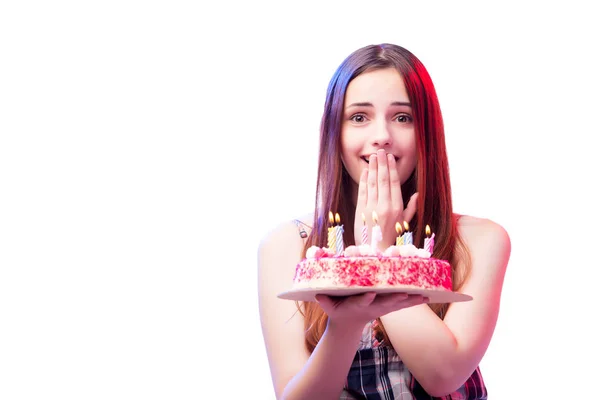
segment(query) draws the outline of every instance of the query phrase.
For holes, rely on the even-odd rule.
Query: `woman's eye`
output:
[[[356,114],[350,117],[350,119],[351,121],[359,123],[365,122],[366,118],[363,114]]]
[[[395,117],[396,122],[397,121],[403,123],[407,123],[412,122],[412,117],[406,114],[401,114]]]

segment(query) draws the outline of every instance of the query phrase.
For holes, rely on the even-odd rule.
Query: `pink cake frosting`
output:
[[[411,245],[391,246],[383,253],[373,252],[370,246],[349,246],[341,256],[337,256],[327,248],[322,248],[314,246],[308,249],[306,258],[297,265],[293,282],[293,289],[301,289],[371,287],[377,288],[408,287],[423,289],[445,290],[452,291],[451,266],[447,261],[431,258],[429,252]]]

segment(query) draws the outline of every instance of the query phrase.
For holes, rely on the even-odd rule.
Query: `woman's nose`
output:
[[[372,138],[372,145],[382,147],[385,146],[390,146],[392,143],[392,136],[389,128],[383,120],[374,125],[374,130]]]

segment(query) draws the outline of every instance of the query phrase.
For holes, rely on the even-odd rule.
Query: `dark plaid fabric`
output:
[[[373,325],[369,324],[365,328],[361,345],[356,354],[348,376],[347,383],[339,400],[361,399],[372,400],[438,400],[487,400],[487,391],[478,367],[464,385],[455,392],[443,397],[433,397],[427,394],[418,382],[413,377],[400,359],[397,353],[390,347],[380,345],[373,335]]]

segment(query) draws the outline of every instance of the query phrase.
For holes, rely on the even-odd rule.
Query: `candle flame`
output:
[[[333,214],[330,210],[329,215],[329,220],[330,224],[333,224],[334,223],[334,219]]]
[[[338,225],[339,224],[341,220],[340,221],[340,217],[338,213],[336,213],[335,216],[335,221]]]
[[[373,222],[376,224],[377,224],[378,220],[377,214],[374,210],[372,213]]]
[[[364,225],[366,222],[365,214],[363,212],[362,215],[362,219]]]
[[[409,229],[409,226],[407,222],[408,221],[403,221],[404,228],[408,233]]]
[[[425,232],[428,237],[429,237],[431,233],[431,230],[429,226],[430,225],[426,225]]]
[[[395,227],[397,233],[400,234],[402,231],[402,225],[398,222],[396,222]]]

